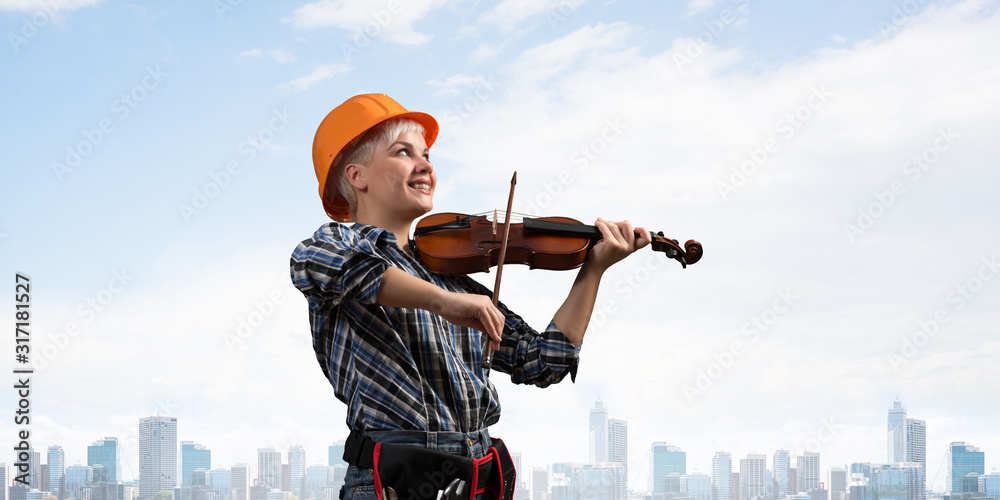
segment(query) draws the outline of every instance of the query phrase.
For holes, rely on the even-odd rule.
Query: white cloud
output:
[[[298,61],[297,57],[293,54],[282,49],[274,49],[267,52],[277,63],[284,64],[290,62],[296,62]]]
[[[449,0],[417,0],[387,3],[377,0],[357,1],[335,0],[321,0],[299,7],[293,14],[292,21],[295,25],[308,28],[337,27],[348,31],[353,35],[363,36],[368,40],[382,38],[406,45],[418,45],[426,43],[431,39],[431,35],[415,31],[414,26],[422,19],[432,12],[444,6]]]
[[[62,11],[67,11],[99,4],[103,0],[0,0],[0,10],[15,10],[29,12],[35,12],[39,11],[51,14],[57,14]]]
[[[544,14],[552,14],[558,21],[567,16],[571,16],[586,3],[586,0],[504,0],[481,16],[477,22],[482,24],[495,26],[504,33],[509,33],[527,20],[538,17]]]
[[[306,90],[323,81],[331,79],[336,76],[345,74],[351,71],[353,67],[347,64],[326,64],[318,65],[310,74],[278,85],[277,88],[285,90],[298,91]]]
[[[691,0],[688,4],[687,9],[683,17],[690,17],[701,12],[706,10],[714,6],[717,0]]]
[[[297,57],[293,54],[283,49],[272,49],[266,52],[273,60],[281,64],[298,61]],[[263,56],[265,52],[259,49],[242,50],[239,55],[240,57],[259,58]]]

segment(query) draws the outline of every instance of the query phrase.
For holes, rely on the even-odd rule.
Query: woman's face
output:
[[[415,131],[402,133],[394,142],[387,144],[380,144],[376,147],[371,164],[367,169],[368,197],[372,209],[396,211],[399,215],[412,220],[425,214],[433,208],[433,196],[436,185],[436,175],[429,159],[429,150],[422,134]]]

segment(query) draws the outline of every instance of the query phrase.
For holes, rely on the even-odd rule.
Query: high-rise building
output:
[[[527,500],[529,497],[529,491],[526,479],[528,475],[522,473],[522,454],[519,452],[511,452],[511,458],[514,465],[515,471],[517,471],[515,488],[514,493],[514,500]]]
[[[55,495],[57,499],[61,500],[65,499],[65,454],[61,446],[56,445],[54,446],[49,446],[47,455],[48,475],[48,490]]]
[[[971,489],[966,478],[971,473],[981,476],[985,473],[984,453],[974,446],[961,442],[951,442],[946,459],[946,485],[951,493],[956,494],[976,491]],[[974,488],[978,489],[978,477]]]
[[[329,465],[324,465],[319,464],[310,466],[306,470],[306,490],[308,493],[305,498],[319,499],[323,497],[321,492],[323,488],[331,485],[334,481],[334,467]]]
[[[995,468],[989,474],[981,475],[978,479],[978,491],[986,495],[994,500],[1000,500],[1000,473]]]
[[[687,473],[686,468],[686,453],[676,446],[663,442],[653,442],[652,447],[652,462],[649,476],[650,480],[650,489],[653,493],[670,492],[679,492],[679,478]],[[676,480],[676,486],[673,485]]]
[[[594,464],[608,462],[608,413],[602,402],[597,400],[594,408],[590,410],[589,427],[590,459],[589,463]]]
[[[797,458],[796,476],[798,493],[807,493],[815,489],[819,489],[821,480],[820,463],[820,453],[807,451]]]
[[[34,489],[44,491],[44,475],[40,453],[29,447],[28,453],[29,457],[28,462],[28,490]]]
[[[831,467],[829,470],[827,489],[829,490],[830,500],[846,500],[847,492],[847,473],[845,469],[841,467]]]
[[[893,464],[893,466],[902,470],[906,473],[907,482],[906,483],[906,490],[907,500],[924,500],[926,496],[925,478],[926,474],[923,465],[917,462],[904,462],[899,464]]]
[[[920,481],[926,484],[926,425],[925,421],[911,418],[906,418],[907,429],[906,434],[906,458],[905,462],[920,463],[922,467],[921,470],[922,477]],[[926,493],[923,493],[920,498],[922,500],[926,497]]]
[[[732,460],[730,452],[720,451],[714,454],[712,462],[712,487],[711,500],[734,500],[731,486],[732,480]]]
[[[873,467],[871,473],[871,486],[873,498],[880,500],[907,500],[908,482],[908,476],[907,471],[900,467],[899,464],[884,464],[884,465]]]
[[[757,454],[749,453],[746,458],[740,460],[740,474],[739,478],[741,499],[746,500],[764,500],[766,497],[767,486],[766,471],[766,456],[762,454]]]
[[[792,493],[789,481],[790,458],[790,454],[788,450],[776,450],[773,456],[772,493],[772,497],[778,500],[782,500]]]
[[[194,472],[199,469],[206,471],[211,470],[211,450],[200,444],[190,441],[183,441],[181,445],[181,486],[193,485],[196,484],[192,479]]]
[[[531,479],[531,496],[532,500],[548,500],[548,469],[535,467],[531,471],[530,475]]]
[[[94,481],[93,471],[92,467],[79,464],[75,464],[66,468],[66,495],[63,499],[67,499],[75,500],[79,498],[79,488],[89,483]]]
[[[139,420],[139,495],[142,499],[147,500],[160,491],[172,491],[177,485],[177,417],[151,416]]]
[[[105,482],[118,482],[122,480],[122,467],[119,452],[119,444],[116,437],[105,437],[104,439],[98,440],[87,447],[87,465],[95,468],[95,474],[94,481]],[[100,465],[100,470],[95,467]]]
[[[281,488],[281,459],[280,452],[277,452],[273,447],[258,449],[257,485],[280,490]]]
[[[849,500],[873,500],[870,482],[872,468],[871,463],[852,463],[849,468],[848,473],[848,480]]]
[[[893,404],[888,413],[887,430],[888,438],[887,463],[898,463],[906,461],[906,411],[901,402],[897,399]]]
[[[0,462],[0,500],[7,500],[9,496],[8,484],[12,483],[11,470],[6,463]]]
[[[289,476],[289,491],[291,491],[300,499],[305,499],[305,485],[306,479],[305,475],[306,461],[305,452],[303,446],[295,445],[289,448],[288,454]]]
[[[348,466],[347,462],[343,460],[345,441],[339,441],[328,447],[328,465],[332,467],[337,465]]]
[[[681,477],[681,482],[680,487],[681,493],[696,500],[711,500],[712,486],[712,479],[707,475],[696,471]]]
[[[206,486],[219,492],[219,496],[221,500],[230,500],[232,496],[232,473],[231,469],[221,468],[217,468],[206,471]]]
[[[612,418],[608,420],[608,462],[621,464],[624,469],[625,477],[628,477],[628,426],[627,421],[619,419]]]
[[[248,482],[247,463],[239,463],[234,465],[230,468],[231,476],[232,500],[247,500]]]

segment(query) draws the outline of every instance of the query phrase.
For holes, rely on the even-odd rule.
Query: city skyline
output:
[[[825,483],[829,491],[835,471],[845,472],[841,485],[847,487],[846,469],[853,464],[867,463],[874,467],[895,467],[912,462],[920,464],[920,475],[926,474],[924,466],[912,458],[924,452],[913,447],[905,423],[923,420],[908,418],[902,401],[896,399],[887,409],[887,440],[889,458],[893,458],[893,436],[902,431],[905,437],[897,444],[907,451],[898,457],[904,460],[883,462],[860,458],[844,464],[824,463],[821,452],[803,451],[800,456],[786,450],[774,450],[770,462],[764,453],[748,452],[744,455],[734,454],[725,450],[714,452],[708,474],[710,491],[715,492],[717,470],[738,472],[740,495],[744,498],[758,496],[764,491],[791,491],[786,494],[809,491]],[[211,464],[212,447],[189,440],[178,441],[178,418],[169,416],[152,416],[139,419],[137,426],[141,442],[174,444],[174,450],[156,448],[149,451],[144,463],[173,464],[176,470],[172,478],[160,473],[159,467],[152,467],[157,472],[151,475],[175,481],[177,487],[191,484],[186,477],[197,469],[203,469],[209,474],[255,462],[258,466],[246,470],[247,485],[255,482],[277,489],[286,481],[295,494],[306,488],[306,471],[312,467],[344,464],[335,453],[342,450],[343,443],[332,443],[325,447],[320,459],[311,465],[305,460],[306,452],[303,445],[291,445],[284,451],[271,446],[258,448],[255,461],[246,460],[227,466],[217,463]],[[652,442],[647,445],[650,470],[648,493],[685,490],[686,478],[704,475],[697,467],[689,469],[688,455],[682,447],[665,442]],[[587,461],[573,463],[579,465],[613,461],[608,459],[609,450],[621,447],[614,444],[619,438],[607,430],[612,421],[620,426],[627,437],[627,419],[609,418],[609,410],[599,398],[588,412],[590,450],[600,450],[599,442],[604,441],[604,451],[592,454]],[[997,470],[985,465],[987,453],[971,443],[951,441],[946,464],[952,463],[951,454],[961,450],[963,458],[959,460],[963,471],[981,468],[986,475]],[[116,462],[121,455],[116,437],[105,437],[87,447],[87,465],[102,465]],[[65,451],[59,443],[47,447],[45,466],[50,487],[53,478],[68,482],[68,468],[79,464],[67,464]],[[783,490],[779,487],[782,475],[789,482],[788,469],[794,463],[796,487]],[[952,479],[950,464],[943,482],[963,487],[960,479]],[[63,465],[58,470],[47,466],[53,458]],[[629,477],[628,490],[637,491],[634,477]],[[720,492],[710,500],[732,500]],[[282,467],[289,467],[287,480],[283,480]],[[112,444],[117,448],[113,454],[103,450]],[[524,471],[536,476],[538,465]],[[672,473],[676,474],[672,485],[665,482]],[[547,470],[566,461],[543,465]],[[926,429],[921,424],[919,437],[923,440]],[[40,461],[40,452],[34,452],[33,459]],[[715,463],[723,456],[722,470]],[[142,483],[141,476],[127,482]],[[917,485],[927,485],[922,476]],[[778,473],[784,467],[784,475]]]

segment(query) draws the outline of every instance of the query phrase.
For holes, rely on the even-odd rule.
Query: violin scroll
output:
[[[664,252],[667,257],[679,261],[684,269],[688,265],[697,263],[701,258],[703,254],[703,249],[701,244],[694,240],[688,240],[682,249],[678,240],[665,237],[663,232],[660,231],[652,236],[651,246],[652,250],[657,251]]]

